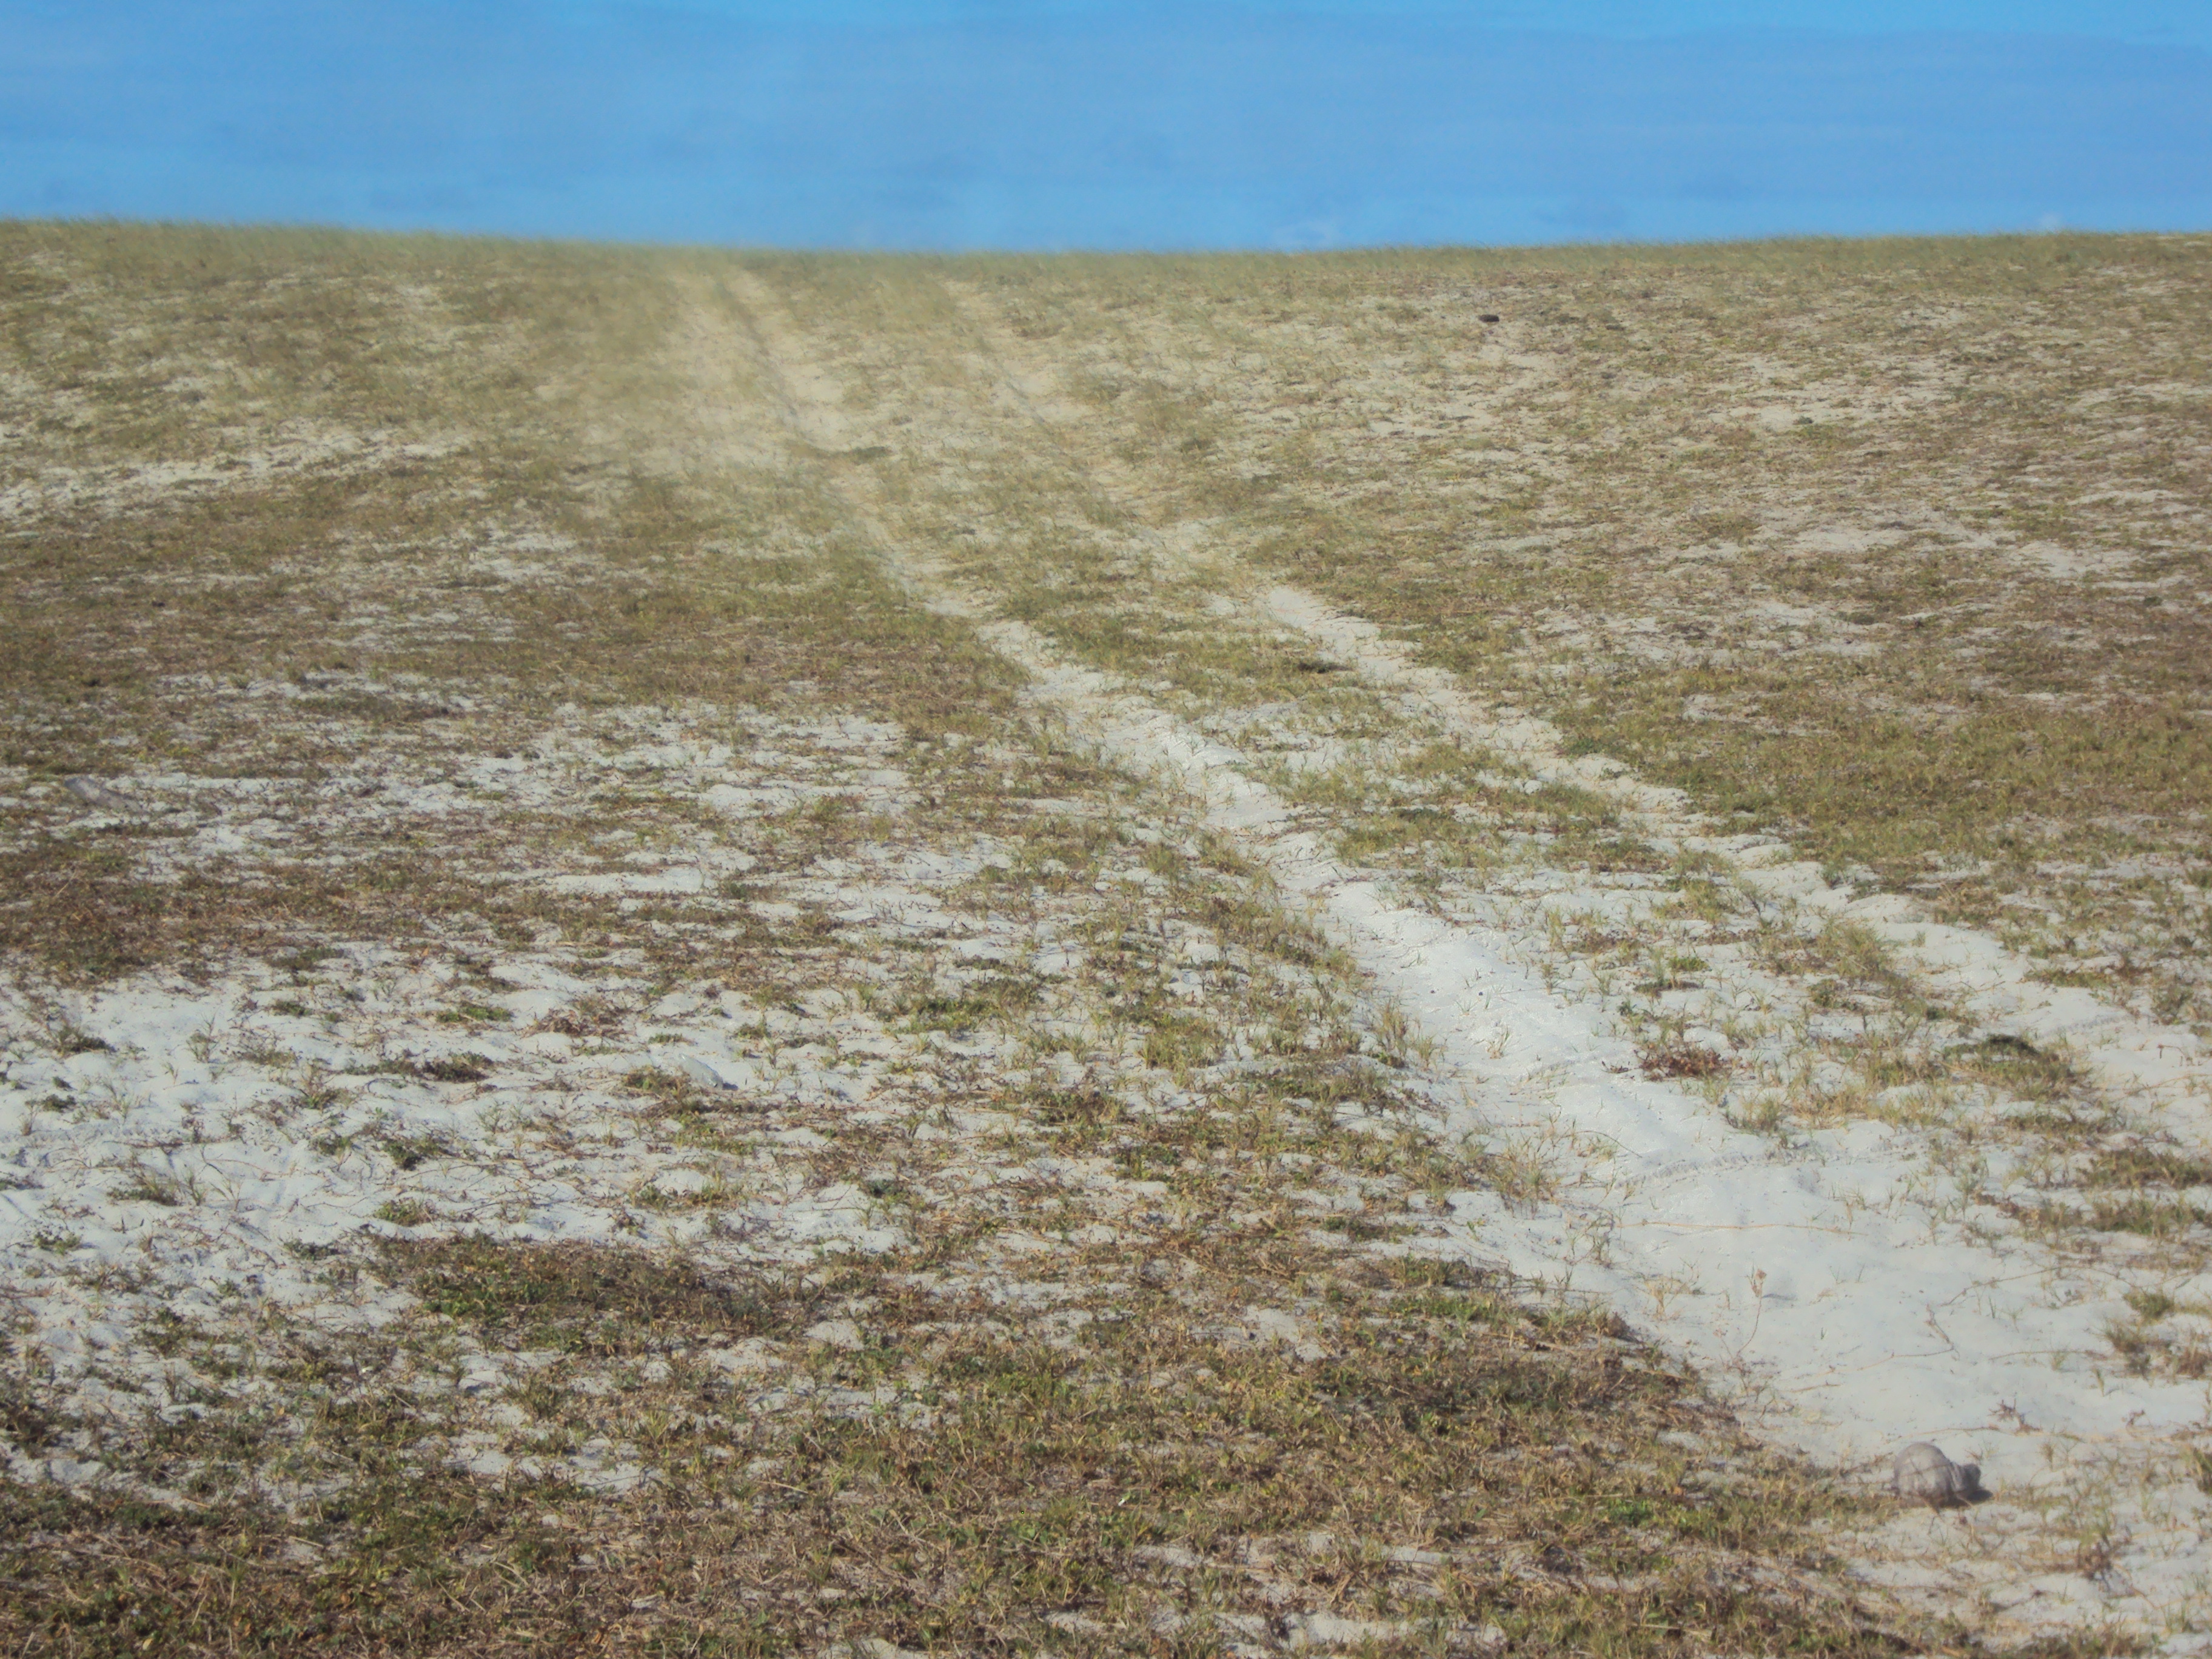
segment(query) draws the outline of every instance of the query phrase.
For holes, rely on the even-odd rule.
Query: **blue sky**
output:
[[[210,3],[0,0],[0,215],[295,222],[755,245],[919,247],[1275,247],[2019,228],[2212,227],[2212,0],[1750,3],[1752,0],[1516,0],[1161,5],[1085,0],[210,0]]]

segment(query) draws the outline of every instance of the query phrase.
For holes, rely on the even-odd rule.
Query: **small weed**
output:
[[[2197,1490],[2212,1496],[2212,1451],[2201,1448],[2192,1448],[2187,1453],[2185,1461]]]
[[[2140,1291],[2128,1293],[2124,1300],[2145,1324],[2154,1323],[2172,1311],[2178,1304],[2171,1296],[2159,1291]]]
[[[624,1025],[627,1018],[622,1010],[600,999],[586,997],[565,1008],[542,1016],[533,1029],[576,1038],[607,1037],[617,1034]]]
[[[698,1086],[687,1077],[657,1067],[639,1067],[625,1074],[623,1080],[624,1087],[655,1099],[665,1109],[681,1113],[696,1109]]]
[[[321,1112],[328,1110],[343,1103],[349,1097],[346,1092],[331,1083],[327,1070],[319,1062],[309,1066],[284,1105],[287,1111]]]
[[[2121,1199],[2094,1198],[2090,1207],[2088,1223],[2095,1231],[2126,1233],[2154,1239],[2171,1239],[2181,1237],[2212,1220],[2212,1214],[2191,1203],[2177,1200],[2159,1200],[2142,1195]]]
[[[453,1156],[453,1150],[449,1140],[441,1134],[427,1133],[410,1136],[387,1134],[379,1138],[378,1144],[400,1170],[413,1170],[427,1159]],[[400,1224],[415,1225],[420,1223],[408,1222]],[[386,1219],[397,1219],[388,1215]]]
[[[108,1197],[113,1202],[146,1202],[166,1207],[176,1207],[199,1203],[201,1195],[197,1178],[183,1177],[167,1170],[143,1165],[137,1168],[128,1181],[110,1191]]]
[[[1638,1045],[1639,1067],[1645,1077],[1656,1079],[1671,1078],[1705,1079],[1725,1075],[1731,1068],[1728,1057],[1709,1048],[1679,1039]]]
[[[1407,1013],[1394,1003],[1379,1009],[1373,1025],[1376,1046],[1386,1064],[1398,1069],[1433,1065],[1442,1049],[1434,1039],[1416,1030]]]
[[[512,1010],[482,1003],[466,1002],[438,1011],[434,1017],[438,1023],[458,1025],[510,1023],[514,1018]]]
[[[1404,1228],[1364,1214],[1334,1214],[1322,1218],[1317,1224],[1322,1231],[1343,1237],[1355,1243],[1367,1243],[1392,1238],[1403,1231]]]
[[[485,1079],[492,1074],[492,1063],[487,1057],[475,1052],[464,1052],[414,1062],[411,1068],[415,1074],[434,1081],[453,1084],[474,1083]]]
[[[1667,991],[1698,988],[1700,982],[1693,975],[1706,969],[1707,964],[1701,957],[1687,953],[1665,954],[1655,962],[1653,974],[1636,987],[1640,994],[1654,996]]]
[[[299,1058],[294,1052],[265,1035],[255,1034],[247,1037],[236,1050],[237,1057],[244,1062],[273,1070],[289,1070],[298,1065]]]
[[[2212,1160],[2163,1147],[2136,1146],[2099,1152],[2082,1178],[2086,1185],[2094,1187],[2161,1187],[2179,1188],[2212,1186]]]

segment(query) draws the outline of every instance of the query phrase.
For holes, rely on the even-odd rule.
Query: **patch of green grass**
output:
[[[2136,1195],[2124,1198],[2094,1198],[2090,1212],[2090,1224],[2098,1231],[2124,1232],[2154,1239],[2171,1239],[2212,1222],[2212,1212],[2186,1201]]]
[[[914,1030],[956,1030],[1002,1022],[1034,1006],[1040,994],[1036,980],[1028,975],[993,975],[969,982],[956,991],[926,990],[914,996],[905,1006],[905,1018]]]
[[[146,1202],[169,1208],[198,1202],[198,1194],[195,1182],[168,1171],[143,1165],[134,1171],[130,1179],[110,1190],[108,1199],[115,1202]]]
[[[2160,1187],[2178,1188],[2212,1185],[2212,1160],[2174,1148],[2149,1146],[2136,1146],[2106,1150],[2097,1154],[2083,1177],[2084,1184],[2092,1187]]]
[[[440,1024],[464,1024],[510,1023],[514,1018],[512,1011],[495,1006],[478,1003],[465,1003],[439,1011],[434,1017]]]
[[[404,1135],[387,1133],[379,1138],[377,1144],[401,1170],[412,1170],[428,1159],[453,1156],[453,1150],[448,1138],[437,1133]]]

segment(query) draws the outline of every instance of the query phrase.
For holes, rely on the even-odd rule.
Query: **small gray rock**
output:
[[[1901,1498],[1924,1503],[1935,1509],[1961,1507],[1982,1497],[1979,1465],[1955,1463],[1932,1443],[1923,1442],[1911,1444],[1897,1454],[1893,1468],[1893,1489]]]

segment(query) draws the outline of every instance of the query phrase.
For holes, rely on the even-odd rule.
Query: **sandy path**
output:
[[[2212,1147],[2212,1051],[2188,1029],[2141,1019],[2081,988],[2052,986],[2037,980],[2038,964],[1984,933],[1937,922],[1901,894],[1861,895],[1826,880],[1820,866],[1773,836],[1730,835],[1691,809],[1682,792],[1650,784],[1603,755],[1568,756],[1561,732],[1544,718],[1517,710],[1500,714],[1470,696],[1449,672],[1427,665],[1374,624],[1292,585],[1267,582],[1255,595],[1267,617],[1355,670],[1362,680],[1546,781],[1570,783],[1613,800],[1644,839],[1666,848],[1692,848],[1722,861],[1732,878],[1765,899],[1791,907],[1804,906],[1869,928],[1946,1003],[2040,1048],[2063,1050],[2119,1103],[2154,1116],[2188,1144]],[[997,367],[1003,389],[1043,438],[1122,503],[1145,504],[1157,498],[1097,435],[1058,386],[1053,366],[996,316],[984,295],[962,284],[949,284]],[[1194,536],[1162,532],[1142,514],[1154,554],[1168,566],[1234,559],[1200,525]]]
[[[2143,1630],[2162,1630],[2212,1583],[2202,1498],[2175,1463],[2180,1439],[2206,1425],[2205,1386],[2106,1375],[2093,1363],[2117,1290],[2021,1238],[1989,1236],[1913,1134],[1867,1123],[1780,1143],[1739,1130],[1681,1088],[1636,1077],[1629,1045],[1517,965],[1509,940],[1407,907],[1333,860],[1242,756],[1107,677],[1066,662],[1035,629],[992,617],[994,602],[905,546],[873,484],[856,472],[847,492],[899,575],[938,609],[967,617],[1030,680],[1035,698],[1114,763],[1205,800],[1208,817],[1353,951],[1382,998],[1396,1001],[1433,1043],[1434,1133],[1539,1142],[1566,1172],[1557,1200],[1516,1212],[1492,1193],[1456,1194],[1465,1255],[1611,1300],[1629,1319],[1690,1356],[1778,1437],[1835,1463],[1876,1463],[1906,1441],[1935,1437],[1957,1457],[1977,1456],[1997,1498],[1957,1527],[1904,1518],[1865,1543],[1870,1574],[1905,1586],[1983,1592],[2027,1626],[2120,1616]],[[1972,993],[2040,1036],[2063,1030],[2092,1044],[2112,1079],[2179,1100],[2199,1074],[2157,1034],[2061,994],[2035,1002],[1990,942],[1927,930],[1929,965],[1980,980]],[[775,371],[797,440],[833,452],[877,440],[765,283],[744,274],[731,283],[752,334],[729,333],[730,349],[758,350]],[[1486,718],[1360,622],[1279,589],[1270,612],[1355,660],[1369,678],[1470,723]],[[1646,835],[1698,833],[1678,800],[1616,776],[1602,780],[1640,815]],[[1748,877],[1804,902],[1821,902],[1787,852],[1730,848]],[[1535,763],[1567,766],[1550,733],[1530,721],[1510,735]],[[2086,1577],[2074,1552],[2086,1522],[2113,1547],[2109,1567]],[[1917,931],[1925,924],[1869,908],[1868,920]],[[1129,486],[1093,471],[1109,494]]]

